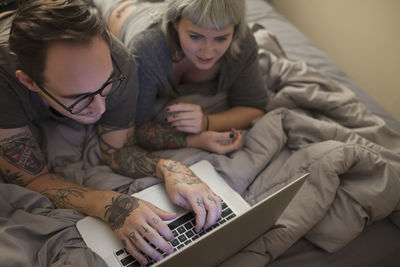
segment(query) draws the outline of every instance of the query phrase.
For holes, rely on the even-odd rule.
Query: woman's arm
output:
[[[148,150],[157,150],[174,149],[188,147],[198,148],[201,149],[219,154],[227,154],[240,148],[242,144],[242,136],[240,132],[233,129],[227,132],[205,131],[199,134],[188,134],[177,130],[167,125],[158,123],[152,120],[147,122],[136,128],[135,138],[138,145]]]
[[[258,108],[242,106],[237,106],[222,112],[208,115],[204,114],[199,106],[194,104],[180,104],[182,103],[168,106],[169,112],[172,114],[167,117],[167,122],[178,131],[197,134],[207,130],[216,131],[229,131],[232,129],[243,129],[248,128],[253,120],[265,114],[264,111]]]

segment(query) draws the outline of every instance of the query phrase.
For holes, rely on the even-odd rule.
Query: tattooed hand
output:
[[[215,224],[221,215],[221,199],[202,181],[188,168],[180,162],[162,159],[159,163],[160,168],[165,180],[165,186],[171,200],[176,204],[187,209],[192,210],[196,215],[196,231],[199,232],[202,228],[206,229]]]
[[[206,150],[214,153],[221,154],[227,154],[234,151],[238,150],[242,145],[242,136],[240,132],[232,128],[232,132],[224,132],[206,131],[201,133],[197,135],[188,135],[186,141],[187,139],[187,147],[194,147]]]
[[[107,222],[129,253],[134,257],[142,264],[147,264],[147,260],[143,253],[158,261],[164,257],[155,249],[150,245],[152,244],[169,254],[173,252],[173,247],[165,240],[172,241],[174,237],[164,220],[170,220],[176,217],[176,214],[164,211],[145,201],[137,199],[128,195],[119,194],[113,197],[111,203],[105,207],[104,221]]]

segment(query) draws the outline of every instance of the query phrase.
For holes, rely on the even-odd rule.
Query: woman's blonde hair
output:
[[[197,26],[208,26],[218,31],[223,30],[233,24],[234,26],[234,32],[231,45],[224,57],[229,60],[231,59],[236,60],[239,56],[241,52],[240,42],[246,37],[246,7],[245,0],[168,0],[166,9],[163,20],[163,30],[166,35],[167,40],[175,53],[176,51],[183,59],[184,55],[180,45],[178,34],[173,25],[174,22],[178,22],[182,18],[187,19]]]

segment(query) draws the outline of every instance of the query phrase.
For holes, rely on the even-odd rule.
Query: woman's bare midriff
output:
[[[137,6],[135,5],[129,5],[130,3],[134,3],[137,1],[125,0],[118,4],[111,13],[108,22],[108,26],[111,32],[117,37],[119,37],[120,31],[122,26],[127,18]],[[149,4],[145,2],[141,3],[140,4],[140,5]]]

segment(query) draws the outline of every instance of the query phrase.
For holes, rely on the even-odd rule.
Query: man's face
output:
[[[100,37],[96,37],[88,44],[81,44],[61,42],[54,43],[49,47],[47,55],[44,73],[44,83],[42,87],[63,104],[68,107],[85,95],[95,92],[109,79],[113,71],[113,67],[109,47],[105,41]],[[63,108],[41,90],[37,92],[56,110],[65,116],[84,124],[91,124],[97,122],[105,111],[105,98],[98,94],[94,97],[93,102],[78,114],[72,114]]]

